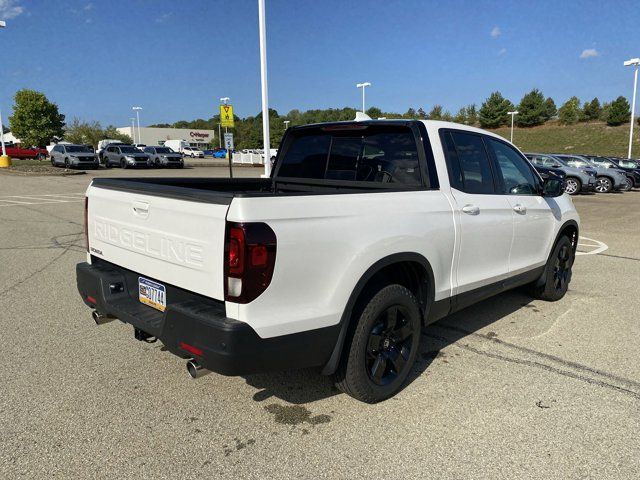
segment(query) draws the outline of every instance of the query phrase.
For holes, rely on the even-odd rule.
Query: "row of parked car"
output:
[[[65,144],[57,144],[51,149],[50,160],[52,165],[68,168],[80,168],[84,169],[99,168],[101,164],[107,168],[118,167],[122,168],[151,167],[161,168],[165,167],[184,168],[183,155],[166,146],[146,146],[142,149],[137,146],[119,143],[107,145],[96,154],[89,145]]]
[[[587,155],[534,153],[524,153],[541,175],[556,175],[565,179],[565,192],[571,195],[587,192],[608,193],[614,191],[627,191],[633,188],[640,188],[640,161],[617,157],[610,157]]]

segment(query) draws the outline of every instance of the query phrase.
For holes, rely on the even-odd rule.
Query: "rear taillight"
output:
[[[225,300],[236,303],[248,303],[252,301],[264,292],[271,282],[275,264],[277,242],[275,232],[265,223],[241,223],[227,222],[225,248]]]
[[[84,208],[84,232],[86,251],[89,252],[88,230],[88,197],[85,197]]]

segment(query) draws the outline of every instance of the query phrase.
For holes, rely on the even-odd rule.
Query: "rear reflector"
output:
[[[198,348],[183,342],[180,342],[179,345],[180,348],[194,355],[195,356],[201,357],[203,356],[203,352],[202,350]]]
[[[95,305],[97,304],[97,302],[95,298],[91,296],[87,296],[86,299],[89,302]]]

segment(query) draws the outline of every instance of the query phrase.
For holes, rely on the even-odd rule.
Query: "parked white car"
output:
[[[204,153],[203,151],[196,148],[194,147],[186,146],[182,148],[182,154],[185,156],[193,158],[204,158]]]
[[[133,325],[136,339],[148,341],[161,340],[167,350],[185,359],[191,376],[206,368],[229,376],[292,368],[317,367],[325,374],[333,374],[339,389],[360,400],[373,403],[391,397],[402,387],[417,357],[422,329],[428,324],[490,296],[526,284],[534,297],[555,302],[568,291],[578,238],[579,217],[559,178],[550,177],[544,182],[520,151],[498,135],[472,127],[439,121],[373,120],[292,127],[286,131],[271,179],[170,178],[95,178],[86,193],[87,261],[77,265],[77,285],[83,301],[92,309],[96,324],[115,318]]]

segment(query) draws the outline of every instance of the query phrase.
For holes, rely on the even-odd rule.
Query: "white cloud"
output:
[[[501,35],[501,31],[499,27],[496,26],[491,30],[490,35],[492,38],[496,38],[500,36]]]
[[[158,23],[162,23],[168,20],[173,14],[172,12],[168,12],[156,17],[155,22]]]
[[[16,4],[16,0],[0,0],[0,17],[3,19],[11,19],[16,17],[24,13],[24,7],[20,5]]]
[[[599,56],[601,54],[594,48],[590,48],[592,49],[586,49],[582,51],[579,58],[584,59],[590,58]]]
[[[503,48],[498,51],[498,55],[501,56],[505,54],[506,54],[507,50],[506,48]]]
[[[93,9],[94,7],[93,3],[89,2],[83,8],[84,11],[89,11]]]

